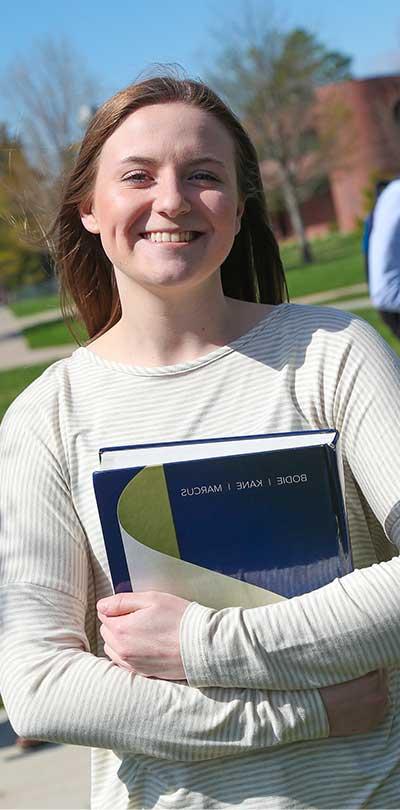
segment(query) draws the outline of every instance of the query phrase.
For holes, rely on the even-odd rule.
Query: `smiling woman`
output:
[[[400,633],[399,586],[400,510],[398,484],[400,478],[399,361],[372,329],[349,313],[285,303],[285,283],[278,248],[269,224],[255,149],[237,118],[205,84],[166,75],[131,85],[106,102],[92,119],[66,186],[53,231],[63,302],[72,301],[90,337],[71,357],[53,364],[14,401],[1,425],[1,603],[0,689],[14,727],[26,737],[93,746],[93,810],[155,808],[276,810],[397,807],[400,793]],[[239,606],[218,611],[160,592],[114,594],[92,484],[99,448],[334,428],[340,432],[354,572],[315,591],[249,611]],[[265,544],[274,542],[269,525],[265,525]]]

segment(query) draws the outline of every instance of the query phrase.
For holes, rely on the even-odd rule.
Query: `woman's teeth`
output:
[[[147,239],[153,242],[189,242],[195,239],[198,233],[191,231],[187,231],[185,232],[149,232],[143,234],[143,238]]]

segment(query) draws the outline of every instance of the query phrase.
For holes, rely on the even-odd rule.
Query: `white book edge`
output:
[[[117,469],[155,465],[181,461],[205,459],[244,454],[316,446],[331,445],[337,440],[337,430],[282,434],[229,439],[213,440],[175,444],[152,445],[123,448],[106,448],[100,451],[100,470]]]

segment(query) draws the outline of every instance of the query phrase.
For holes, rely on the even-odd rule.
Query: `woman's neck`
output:
[[[151,367],[172,365],[193,360],[219,347],[227,344],[247,331],[269,311],[270,306],[252,304],[225,297],[220,284],[209,289],[182,291],[169,297],[143,293],[129,301],[126,296],[121,295],[122,317],[110,330],[90,344],[91,349],[106,359],[132,365]]]

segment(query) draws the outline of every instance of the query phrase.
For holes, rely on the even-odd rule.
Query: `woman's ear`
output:
[[[244,211],[245,205],[245,199],[244,201],[240,200],[238,205],[236,217],[236,221],[235,234],[236,235],[239,233],[241,225],[241,219]]]
[[[79,212],[82,224],[86,230],[93,234],[100,234],[100,229],[93,206],[92,200],[84,203],[79,206]]]

